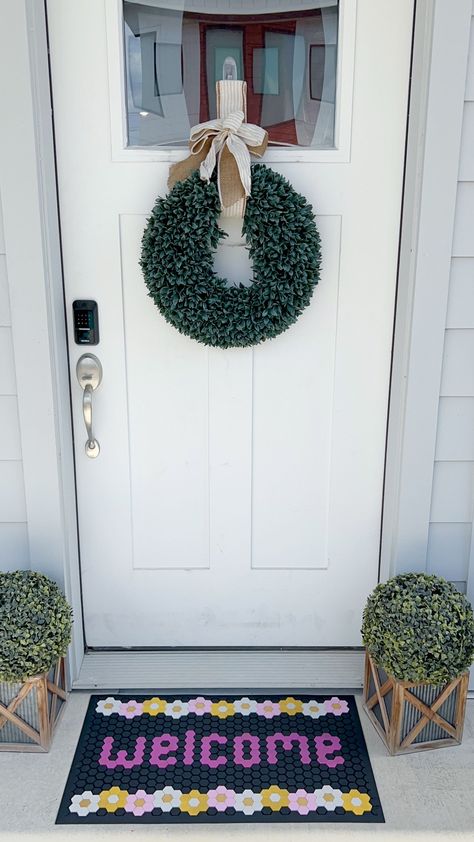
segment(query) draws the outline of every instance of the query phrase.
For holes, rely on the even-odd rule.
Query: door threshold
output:
[[[72,684],[72,690],[117,690],[135,689],[186,690],[190,691],[208,689],[244,690],[323,689],[361,689],[363,680],[364,651],[340,648],[332,650],[228,650],[108,651],[90,651],[85,653],[78,677]]]

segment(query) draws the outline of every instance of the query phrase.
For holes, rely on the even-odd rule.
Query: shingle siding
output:
[[[474,16],[471,27],[470,52],[466,83],[456,211],[452,253],[450,283],[438,417],[438,429],[434,469],[428,552],[428,570],[457,582],[464,588],[468,575],[469,562],[473,549],[474,469]]]

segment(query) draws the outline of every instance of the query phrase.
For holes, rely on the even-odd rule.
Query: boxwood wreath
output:
[[[278,335],[290,327],[308,305],[319,279],[320,263],[320,239],[311,205],[279,174],[265,166],[252,165],[252,185],[243,222],[243,229],[253,266],[253,280],[250,286],[230,285],[213,270],[213,254],[221,238],[227,235],[217,225],[221,209],[215,175],[209,183],[202,181],[198,172],[175,185],[167,197],[157,199],[143,236],[140,263],[149,294],[166,320],[179,331],[206,345],[224,348],[251,346]]]

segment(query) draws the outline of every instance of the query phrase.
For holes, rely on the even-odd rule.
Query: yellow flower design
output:
[[[270,808],[274,811],[278,811],[283,807],[287,807],[289,804],[289,794],[286,789],[282,789],[275,785],[273,785],[267,789],[261,791],[262,805]]]
[[[151,716],[155,716],[159,714],[164,712],[166,708],[166,702],[158,697],[154,697],[143,702],[143,712],[148,714]]]
[[[352,789],[348,792],[342,794],[343,807],[348,812],[352,812],[357,815],[361,815],[372,810],[372,807],[369,795],[362,793],[355,789]]]
[[[180,806],[181,810],[192,816],[196,816],[201,812],[206,812],[208,805],[208,799],[207,794],[202,793],[197,790],[192,790],[188,793],[181,795]]]
[[[235,714],[235,709],[233,704],[228,702],[224,700],[220,700],[220,701],[211,705],[211,714],[219,718],[224,719]]]
[[[298,713],[302,712],[303,708],[302,702],[291,697],[287,697],[279,702],[279,706],[282,712],[290,715],[294,715]]]
[[[109,813],[113,813],[118,809],[124,807],[126,803],[128,795],[128,791],[122,790],[119,787],[115,786],[107,790],[101,791],[98,804],[99,808],[105,808]]]

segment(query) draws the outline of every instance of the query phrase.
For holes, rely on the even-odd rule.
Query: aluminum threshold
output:
[[[364,654],[361,650],[292,650],[288,651],[248,650],[214,651],[204,650],[168,651],[104,651],[86,652],[78,676],[72,685],[73,689],[87,690],[164,689],[194,690],[213,689],[241,690],[326,689],[356,689],[362,687]]]

